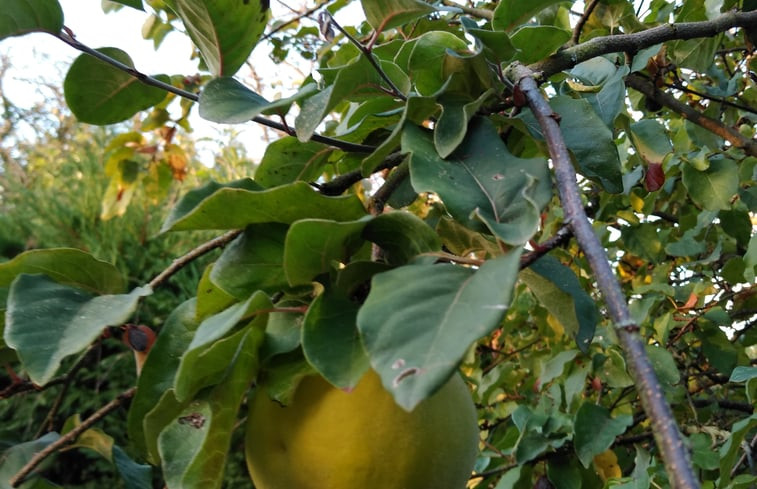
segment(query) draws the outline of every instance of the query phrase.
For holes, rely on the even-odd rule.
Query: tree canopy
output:
[[[28,250],[0,263],[0,356],[12,374],[0,392],[1,400],[64,386],[76,381],[80,364],[113,328],[139,321],[139,308],[200,257],[213,253],[188,300],[159,296],[171,315],[154,323],[158,336],[137,379],[124,380],[123,391],[82,420],[75,404],[65,413],[56,405],[35,438],[11,440],[0,463],[0,487],[53,487],[42,464],[68,445],[100,454],[113,464],[126,487],[150,487],[154,478],[169,488],[222,487],[252,386],[264,381],[273,397],[285,405],[302,377],[316,373],[338,388],[351,389],[370,367],[402,408],[411,410],[459,371],[466,377],[478,410],[481,447],[469,488],[548,487],[747,487],[757,479],[751,455],[757,441],[756,391],[757,153],[757,3],[752,0],[471,2],[406,0],[361,0],[364,18],[343,26],[333,18],[351,1],[324,1],[277,19],[263,0],[121,0],[103,3],[113,16],[128,8],[145,11],[144,36],[158,44],[173,30],[189,37],[202,64],[200,73],[147,74],[120,48],[85,46],[66,25],[58,0],[7,0],[0,16],[0,40],[42,31],[81,52],[61,81],[66,104],[79,122],[111,127],[100,151],[107,181],[99,219],[112,222],[143,201],[171,203],[160,230],[161,236],[193,232],[208,239],[147,279],[132,280],[139,270],[123,271],[88,249],[54,248]],[[278,132],[260,161],[245,168],[240,178],[213,179],[191,164],[191,151],[178,140],[191,137],[191,111],[216,124],[261,124]],[[244,69],[254,47],[281,63],[296,55],[317,64],[286,97],[269,100],[261,95]],[[128,404],[126,433],[94,428],[96,422]],[[188,179],[195,183],[177,199],[168,199],[171,187]],[[10,171],[13,155],[3,153],[2,177]],[[276,73],[256,74],[272,84]]]

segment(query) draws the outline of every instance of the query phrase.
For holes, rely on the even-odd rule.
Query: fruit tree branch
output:
[[[539,90],[532,70],[514,62],[507,70],[507,76],[523,94],[528,105],[534,113],[546,141],[554,168],[555,177],[561,202],[565,213],[565,220],[570,226],[594,273],[597,284],[605,299],[619,342],[623,349],[643,406],[652,422],[656,440],[673,486],[678,489],[696,489],[700,487],[698,480],[692,470],[682,438],[640,337],[637,326],[631,317],[625,298],[618,282],[614,276],[606,253],[594,231],[583,207],[576,174],[558,124],[559,117],[551,108],[547,100]]]
[[[719,121],[704,115],[688,105],[681,102],[671,95],[656,88],[653,82],[637,74],[631,74],[626,77],[626,85],[640,92],[655,102],[670,109],[690,121],[726,140],[736,147],[743,150],[746,154],[757,157],[757,141],[744,136],[732,128],[724,125]]]
[[[114,399],[99,409],[80,424],[37,453],[8,481],[11,487],[18,487],[24,480],[44,459],[64,446],[75,441],[79,436],[97,422],[103,418],[109,413],[119,407],[126,401],[133,397],[136,391],[136,387],[133,387],[128,390],[120,394]]]
[[[757,10],[746,12],[731,11],[709,21],[679,23],[675,24],[666,24],[631,34],[612,35],[593,38],[585,42],[558,52],[542,61],[529,65],[530,69],[543,79],[567,69],[569,69],[582,62],[601,55],[618,52],[628,52],[635,53],[642,49],[664,42],[674,40],[683,40],[706,37],[711,37],[734,27],[749,28],[757,28]]]
[[[162,89],[186,99],[198,102],[200,98],[197,94],[184,90],[145,74],[102,53],[81,43],[70,34],[67,29],[55,36],[55,37],[76,49],[92,56],[126,73],[147,85]],[[313,134],[310,140],[338,148],[348,152],[363,153],[370,153],[374,151],[375,147],[341,140],[317,134]],[[250,120],[257,123],[283,132],[291,136],[296,136],[295,131],[287,125],[260,116],[256,116]]]

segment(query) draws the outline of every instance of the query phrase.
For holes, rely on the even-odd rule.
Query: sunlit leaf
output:
[[[699,171],[690,165],[683,165],[683,182],[687,189],[692,200],[707,210],[729,209],[732,197],[737,193],[739,184],[738,169],[735,161],[725,158],[716,158],[710,160],[709,168],[703,171]]]
[[[56,374],[62,360],[66,357],[82,351],[94,341],[107,326],[123,324],[132,315],[141,297],[151,294],[150,288],[138,288],[129,294],[94,296],[80,289],[59,284],[44,276],[22,274],[13,281],[8,298],[8,309],[6,315],[5,340],[8,345],[16,350],[23,365],[31,380],[37,384],[44,385]]]
[[[382,378],[383,385],[392,393],[399,404],[409,410],[431,394],[445,382],[456,368],[470,344],[496,327],[508,307],[518,269],[520,252],[514,251],[505,256],[488,261],[477,270],[448,264],[405,266],[374,276],[370,293],[359,313],[357,323],[372,365]]]
[[[513,27],[527,23],[535,14],[556,3],[560,3],[560,0],[533,0],[528,2],[520,1],[503,1],[498,3],[493,13],[492,26],[494,30],[510,31]]]

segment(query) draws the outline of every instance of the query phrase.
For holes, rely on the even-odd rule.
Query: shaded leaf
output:
[[[437,235],[429,225],[418,217],[408,212],[396,211],[381,214],[367,224],[363,232],[363,236],[379,246],[384,254],[384,258],[387,263],[394,265],[402,265],[419,255],[423,253],[433,252],[441,250],[441,243]],[[435,261],[434,257],[429,260]]]
[[[550,6],[560,2],[560,0],[533,0],[528,2],[518,1],[507,1],[499,2],[493,13],[492,26],[494,30],[499,30],[508,31],[519,25],[526,24],[534,15]]]
[[[690,165],[684,165],[682,171],[682,180],[692,200],[707,210],[729,209],[732,197],[738,192],[739,183],[738,170],[736,163],[732,160],[725,158],[714,158],[710,160],[709,168],[703,171],[698,170]]]
[[[370,294],[358,314],[357,323],[372,365],[382,379],[382,383],[402,407],[409,410],[429,396],[446,381],[456,368],[471,343],[496,327],[507,309],[518,270],[520,253],[515,251],[503,257],[487,261],[478,270],[452,265],[422,265],[406,266],[373,276]]]
[[[152,489],[152,467],[147,464],[140,464],[131,459],[125,451],[120,446],[113,446],[112,455],[113,461],[124,483],[125,489]]]
[[[472,121],[465,141],[449,159],[443,161],[437,154],[430,137],[422,129],[408,125],[403,134],[403,151],[411,152],[410,171],[413,186],[417,192],[431,191],[438,194],[449,212],[456,220],[477,231],[489,230],[500,239],[511,244],[520,244],[531,238],[538,228],[541,210],[552,197],[551,180],[545,158],[524,159],[513,156],[499,138],[492,124],[486,119],[477,118]]]
[[[22,273],[31,274],[44,274],[58,283],[77,287],[94,293],[107,294],[122,293],[126,286],[124,279],[116,267],[109,263],[97,259],[88,253],[80,250],[69,248],[56,248],[58,249],[31,250],[18,255],[11,260],[0,264],[0,287],[5,287],[10,285],[17,275]]]
[[[341,197],[329,197],[321,195],[305,182],[295,182],[291,184],[262,190],[249,190],[242,188],[222,187],[207,195],[207,192],[185,196],[176,206],[163,224],[163,231],[174,230],[209,229],[239,229],[255,223],[277,222],[288,224],[303,218],[322,218],[343,221],[358,219],[366,214],[363,205],[354,194]]]
[[[332,151],[322,144],[313,142],[300,142],[296,137],[284,137],[268,145],[259,166],[255,170],[255,180],[265,187],[269,188],[294,182],[299,180],[309,182],[317,180]]]
[[[123,324],[132,315],[141,297],[151,294],[150,288],[137,288],[129,294],[94,296],[80,289],[56,283],[45,276],[21,274],[12,284],[8,298],[8,309],[6,314],[5,339],[8,346],[15,349],[30,379],[38,385],[44,385],[55,375],[63,358],[82,351],[96,339],[107,326]]]
[[[511,35],[510,40],[512,44],[517,50],[514,58],[524,64],[528,64],[539,61],[558,50],[562,46],[570,39],[571,32],[552,26],[523,26]],[[514,3],[531,3],[529,2],[511,2]],[[503,2],[500,4],[511,3],[509,2]]]
[[[584,467],[588,467],[594,456],[607,450],[613,443],[616,437],[624,433],[627,428],[634,422],[631,415],[621,415],[613,418],[605,407],[589,402],[584,402],[576,414],[575,424],[574,445],[575,451]]]
[[[23,468],[33,457],[36,454],[61,437],[57,432],[50,432],[35,440],[14,445],[2,452],[0,458],[0,486],[4,489],[11,489],[11,485],[7,482]],[[40,480],[37,472],[33,472],[27,482],[19,487],[25,488],[36,486],[35,482]]]
[[[258,290],[273,292],[285,287],[287,283],[283,266],[284,260],[284,245],[287,228],[284,224],[270,223],[249,225],[243,233],[232,241],[225,249],[214,265],[210,273],[210,280],[222,290],[238,299],[246,299],[249,295]]]
[[[612,132],[597,115],[592,108],[588,101],[575,99],[565,96],[558,96],[550,99],[550,106],[560,117],[560,128],[567,147],[574,154],[580,174],[601,184],[606,191],[612,193],[619,193],[623,191],[621,164]],[[530,110],[520,115],[533,135],[543,139],[541,130]]]
[[[212,122],[232,124],[243,123],[251,120],[262,113],[274,113],[286,114],[293,103],[316,92],[317,86],[313,83],[307,84],[291,97],[270,102],[231,77],[222,77],[211,80],[203,89],[199,98],[199,112],[200,116]]]
[[[129,74],[88,54],[81,54],[70,66],[64,81],[64,91],[66,102],[79,121],[99,125],[113,124],[128,119],[140,111],[151,107],[161,102],[168,95],[165,90],[145,84]],[[134,65],[128,54],[118,48],[106,47],[96,50],[132,69]],[[167,84],[171,81],[164,74],[155,77]]]
[[[643,119],[630,125],[630,136],[636,150],[645,162],[661,164],[667,154],[674,151],[666,130],[662,124],[655,120],[651,119]]]
[[[19,36],[34,32],[46,32],[57,35],[62,29],[64,20],[63,12],[57,0],[4,0],[2,12],[0,12],[0,40],[8,37]]]
[[[268,1],[262,0],[215,0],[211,2],[203,0],[167,0],[166,2],[182,21],[190,37],[199,50],[210,72],[217,76],[231,76],[243,65],[265,29],[269,17]]]
[[[173,391],[174,378],[182,356],[190,343],[199,324],[195,314],[196,299],[191,299],[178,306],[169,316],[163,326],[144,364],[138,383],[138,388],[129,410],[127,422],[129,438],[139,453],[144,454],[150,463],[157,464],[159,460],[157,445],[158,435],[165,425],[173,419],[183,407],[175,398]],[[161,409],[168,412],[167,417],[162,423],[149,419],[148,414],[155,409]]]
[[[368,358],[362,345],[356,325],[356,319],[359,305],[337,291],[327,289],[311,303],[305,316],[302,331],[302,349],[309,363],[328,381],[338,388],[354,388],[369,366]]]

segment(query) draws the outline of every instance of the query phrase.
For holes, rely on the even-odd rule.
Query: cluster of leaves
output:
[[[731,1],[633,2],[589,2],[582,13],[571,12],[572,2],[549,0],[441,7],[415,0],[361,1],[367,23],[342,28],[330,16],[347,2],[324,5],[318,25],[329,41],[315,72],[288,98],[269,101],[233,78],[268,24],[268,1],[148,1],[167,29],[180,20],[212,77],[150,77],[136,71],[128,55],[112,48],[91,50],[66,32],[56,0],[12,0],[0,38],[45,30],[85,53],[71,67],[65,82],[66,101],[81,121],[109,125],[182,96],[187,102],[181,119],[162,124],[179,126],[195,101],[203,118],[219,123],[259,122],[287,134],[269,146],[253,178],[208,183],[183,195],[164,222],[163,232],[221,230],[239,233],[198,281],[195,298],[174,306],[143,369],[127,420],[132,452],[160,468],[167,487],[220,486],[231,439],[250,384],[265,382],[273,396],[285,404],[301,377],[316,372],[339,388],[350,388],[372,367],[401,406],[411,410],[463,366],[480,409],[483,447],[470,487],[525,487],[540,479],[560,488],[614,484],[670,487],[669,476],[689,469],[659,449],[676,440],[653,440],[652,426],[675,421],[645,418],[639,372],[629,369],[617,337],[629,332],[642,338],[663,393],[689,445],[695,477],[719,488],[753,485],[741,446],[754,436],[755,359],[757,161],[753,42],[757,18]],[[65,358],[85,350],[107,326],[125,323],[158,281],[127,291],[118,270],[83,253],[52,250],[24,254],[0,267],[0,290],[6,305],[3,352],[15,359],[32,382],[43,386],[60,371]],[[592,250],[570,239],[574,224],[554,191],[549,161],[555,142],[526,104],[510,68],[527,63],[538,76],[580,177],[578,184],[594,230],[616,270],[635,324],[610,324],[590,265]],[[135,156],[134,132],[114,138],[117,196],[143,182],[128,163]],[[28,453],[60,436],[52,434],[9,450],[2,474],[20,469]],[[114,447],[111,455],[132,487],[145,487],[148,473]],[[296,112],[292,125],[274,122],[266,116],[285,117]],[[282,27],[277,36],[308,36],[312,28],[292,34]],[[142,0],[117,2],[141,10]],[[159,150],[171,158],[170,137]],[[563,182],[558,182],[561,198],[571,197]],[[163,30],[146,31],[159,43]],[[177,178],[182,165],[169,164]],[[372,176],[377,190],[361,179]]]

